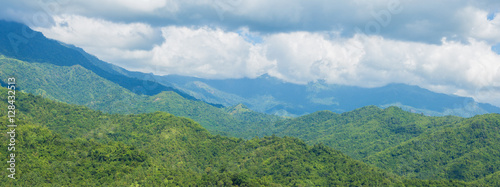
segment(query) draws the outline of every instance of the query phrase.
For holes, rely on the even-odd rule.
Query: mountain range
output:
[[[163,91],[172,91],[187,99],[195,101],[200,100],[217,107],[228,107],[243,104],[254,111],[283,116],[299,116],[321,110],[328,110],[339,113],[353,110],[364,106],[375,105],[384,108],[391,106],[396,106],[412,112],[435,116],[454,115],[465,117],[488,113],[500,113],[500,108],[489,104],[475,102],[472,98],[462,97],[437,93],[416,86],[401,84],[390,84],[382,87],[372,88],[327,84],[323,81],[311,82],[305,85],[289,83],[265,74],[254,79],[250,78],[215,80],[175,75],[160,76],[152,74],[130,71],[103,61],[75,46],[46,38],[40,33],[32,30],[25,25],[12,22],[0,21],[0,53],[5,56],[28,62],[48,63],[59,66],[68,66],[79,65],[103,78],[139,95],[155,95]]]
[[[22,92],[17,92],[17,107],[20,114],[17,118],[18,132],[17,152],[16,173],[17,180],[0,179],[0,186],[31,186],[46,185],[69,186],[245,186],[396,186],[427,186],[431,185],[448,186],[475,186],[494,184],[495,180],[466,182],[455,180],[433,180],[411,179],[399,176],[351,158],[336,150],[320,144],[311,146],[296,138],[271,136],[246,140],[212,135],[200,125],[190,119],[179,117],[163,112],[132,115],[108,114],[83,107],[54,101]],[[0,130],[7,131],[7,118],[6,114],[7,103],[0,102]],[[0,155],[8,155],[7,144],[0,144]],[[7,175],[8,170],[1,170],[1,175]],[[7,92],[7,88],[0,88],[1,93]],[[2,93],[1,99],[8,98]]]
[[[156,79],[160,82],[170,82],[175,87],[197,98],[208,102],[221,104],[225,106],[230,106],[241,103],[256,111],[272,114],[290,116],[299,116],[321,110],[328,110],[339,113],[353,110],[364,106],[375,105],[384,108],[391,106],[397,106],[411,112],[434,116],[457,115],[455,116],[470,117],[478,114],[493,113],[500,113],[500,108],[489,104],[475,102],[472,98],[436,93],[416,86],[393,83],[382,87],[370,88],[328,84],[323,81],[311,82],[305,85],[288,83],[266,74],[253,79],[248,78],[238,79],[214,80],[172,75],[163,76]]]
[[[63,185],[116,186],[131,185],[156,186],[160,185],[227,186],[329,186],[500,186],[499,150],[500,140],[500,114],[482,114],[498,112],[498,108],[488,104],[476,103],[473,99],[434,93],[416,86],[393,84],[378,88],[364,88],[334,85],[318,82],[301,85],[288,83],[267,75],[252,79],[212,80],[173,75],[161,76],[129,71],[102,61],[76,47],[49,39],[21,24],[1,21],[0,33],[0,83],[4,88],[6,77],[15,76],[17,84],[16,107],[18,114],[20,157],[23,161],[19,166],[21,182],[0,180],[1,186]],[[3,132],[7,130],[6,102],[0,104],[0,127]],[[0,155],[7,156],[6,145],[0,145]],[[0,94],[1,99],[6,101],[7,94]],[[0,87],[0,93],[6,93],[7,89]]]

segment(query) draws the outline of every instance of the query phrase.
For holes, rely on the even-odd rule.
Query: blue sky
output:
[[[493,51],[499,54],[500,54],[500,43],[497,44],[492,46],[491,50],[492,48],[492,52]]]
[[[5,0],[0,3],[0,19],[22,22],[39,31],[48,37],[78,46],[104,60],[131,70],[156,73],[160,75],[175,74],[217,79],[255,77],[266,74],[294,83],[301,84],[322,79],[329,83],[367,87],[382,86],[389,83],[402,83],[416,85],[441,93],[473,97],[478,101],[487,102],[500,106],[500,19],[497,15],[500,1],[494,0],[479,1],[465,0],[352,0],[348,1],[312,0],[109,0],[47,0],[41,1],[19,0]]]

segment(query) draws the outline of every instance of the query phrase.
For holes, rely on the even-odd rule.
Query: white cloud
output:
[[[205,26],[199,27],[185,27],[171,26],[160,28],[153,28],[146,24],[134,23],[122,24],[77,16],[55,17],[57,25],[43,32],[50,37],[80,46],[103,59],[136,71],[152,72],[156,74],[176,74],[216,79],[231,78],[254,77],[267,73],[290,82],[303,83],[323,79],[330,83],[368,87],[380,86],[394,82],[418,85],[439,92],[473,97],[485,101],[489,98],[479,96],[485,93],[484,88],[495,88],[500,88],[500,69],[500,56],[490,50],[491,46],[488,42],[471,38],[465,43],[443,39],[441,44],[430,44],[389,39],[379,36],[356,35],[348,38],[344,37],[338,32],[296,32],[261,35],[251,32],[246,28],[233,32]],[[140,43],[147,45],[161,32],[158,44],[148,49],[133,49]],[[262,38],[261,42],[256,43],[249,39],[249,36]]]
[[[134,49],[139,48],[151,48],[154,43],[161,38],[157,35],[161,32],[157,29],[153,28],[147,24],[141,23],[132,23],[128,24],[122,23],[116,23],[100,19],[93,19],[76,15],[63,15],[53,17],[55,21],[55,25],[49,28],[39,27],[34,29],[41,31],[49,38],[55,38],[61,41],[83,47],[100,48],[102,49],[111,48]]]
[[[161,45],[157,46],[151,51],[152,55],[151,63],[158,66],[158,73],[163,74],[178,74],[209,78],[231,78],[254,77],[259,75],[267,69],[273,66],[273,62],[266,60],[262,55],[263,47],[258,44],[254,45],[245,40],[246,39],[237,33],[231,32],[225,32],[220,29],[214,29],[207,27],[194,28],[180,27],[166,27],[162,29],[164,41]]]
[[[78,14],[86,16],[94,16],[117,17],[128,18],[139,15],[157,15],[156,12],[163,12],[163,14],[171,14],[177,12],[179,7],[179,2],[175,0],[70,0],[55,0],[51,2],[57,9],[51,13],[60,14]]]
[[[435,84],[445,82],[451,84],[460,84],[468,87],[483,86],[500,86],[500,84],[494,81],[493,77],[497,76],[497,70],[500,66],[500,56],[489,50],[490,46],[483,42],[479,42],[471,39],[469,44],[443,40],[441,45],[426,44],[413,42],[406,42],[386,39],[376,36],[357,35],[352,38],[329,38],[328,34],[298,32],[294,33],[273,35],[266,38],[265,42],[268,46],[268,58],[278,61],[277,67],[283,78],[296,82],[305,82],[320,79],[324,79],[331,83],[355,85],[368,87],[379,86],[393,82],[424,84]]]
[[[490,20],[487,19],[489,12],[485,10],[483,10],[473,7],[466,7],[463,11],[459,13],[460,18],[470,23],[465,29],[469,32],[468,35],[475,38],[484,40],[488,41],[493,44],[500,42],[500,16],[495,16],[494,19]]]
[[[104,60],[129,69],[160,74],[177,74],[209,78],[231,78],[254,77],[267,73],[290,82],[301,83],[322,79],[330,83],[371,87],[397,82],[418,85],[438,92],[468,96],[500,106],[500,81],[500,56],[491,51],[491,46],[500,42],[500,15],[488,20],[491,7],[499,4],[494,1],[472,2],[467,0],[453,1],[400,1],[402,11],[390,12],[389,4],[398,0],[367,1],[363,0],[335,2],[323,0],[302,1],[298,0],[281,1],[247,0],[196,0],[134,1],[92,1],[57,1],[50,10],[26,1],[5,1],[0,4],[1,17],[13,17],[24,14],[31,18],[37,13],[45,12],[55,24],[50,27],[43,25],[36,28],[49,37],[78,46]],[[379,24],[381,32],[368,35],[354,33],[354,28],[358,27],[364,30],[365,26],[372,23]],[[381,23],[380,12],[387,11],[391,14],[388,23]],[[259,38],[263,41],[256,42],[253,38]]]
[[[490,50],[491,46],[485,42],[470,39],[468,44],[443,39],[442,44],[438,45],[391,40],[376,36],[357,35],[352,38],[329,38],[328,34],[296,32],[296,33],[274,35],[266,38],[265,43],[269,45],[268,58],[276,60],[278,70],[281,78],[294,82],[304,82],[324,79],[330,83],[370,87],[381,86],[393,82],[418,85],[431,90],[443,93],[474,97],[481,101],[492,102],[500,106],[499,98],[481,97],[485,89],[491,90],[500,88],[500,56]]]
[[[179,26],[210,25],[232,30],[247,26],[251,30],[263,33],[293,32],[297,31],[316,32],[327,32],[333,29],[340,30],[351,37],[357,27],[364,31],[368,27],[378,24],[379,28],[377,33],[387,38],[432,43],[438,43],[443,36],[450,39],[465,40],[470,37],[477,37],[481,39],[498,41],[498,19],[489,21],[485,18],[489,12],[498,10],[489,10],[500,4],[496,1],[484,1],[478,2],[465,0],[451,1],[442,1],[428,0],[416,1],[386,0],[368,1],[364,0],[344,1],[312,0],[308,1],[296,0],[161,0],[77,0],[73,1],[63,0],[39,1],[35,2],[28,0],[5,0],[0,3],[0,18],[29,22],[29,26],[47,27],[47,22],[41,22],[33,21],[33,16],[40,15],[51,17],[74,14],[86,17],[113,21],[111,22],[128,23],[141,22],[160,27],[171,25]],[[29,21],[23,21],[20,17],[25,18]],[[470,28],[478,28],[472,32]]]

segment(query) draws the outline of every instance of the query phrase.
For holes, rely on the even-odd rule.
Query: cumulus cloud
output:
[[[373,87],[395,82],[418,85],[437,92],[473,97],[480,101],[493,103],[500,107],[500,81],[500,55],[492,51],[500,42],[500,16],[495,16],[499,10],[490,8],[500,6],[499,1],[437,1],[433,0],[415,1],[384,0],[370,1],[365,0],[341,1],[313,0],[309,1],[293,0],[203,0],[123,1],[71,1],[61,0],[32,2],[25,0],[7,0],[0,2],[0,18],[23,22],[43,32],[46,36],[81,47],[100,58],[131,70],[150,72],[161,75],[173,74],[220,79],[229,78],[256,77],[266,73],[289,82],[302,84],[321,79],[333,84],[338,84]]]
[[[194,28],[180,27],[166,27],[162,29],[164,41],[161,45],[157,46],[151,51],[152,55],[151,63],[161,67],[159,73],[166,74],[176,74],[196,76],[208,78],[232,78],[255,77],[265,72],[265,69],[270,67],[273,63],[269,61],[262,56],[263,46],[259,45],[253,45],[238,33],[230,32],[225,32],[220,29],[214,29],[207,27]]]
[[[49,38],[56,38],[61,41],[73,44],[81,47],[104,48],[140,49],[147,48],[152,48],[154,44],[161,41],[161,37],[158,36],[160,33],[159,29],[156,29],[147,24],[141,23],[129,23],[131,24],[116,23],[100,19],[93,19],[76,15],[63,15],[59,16],[54,16],[55,25],[49,28],[39,27],[34,28],[42,32]]]
[[[468,35],[475,38],[484,40],[494,44],[500,42],[500,17],[496,16],[491,19],[488,19],[488,11],[475,8],[471,7],[466,7],[464,11],[459,14],[462,19],[471,23],[465,30],[468,31]]]
[[[496,81],[499,76],[500,56],[489,50],[491,46],[486,43],[471,39],[468,44],[443,39],[442,43],[438,45],[413,42],[406,42],[387,39],[377,36],[356,35],[352,38],[330,37],[329,34],[297,32],[295,33],[273,35],[266,38],[265,42],[268,46],[267,57],[277,61],[277,68],[281,78],[299,83],[304,83],[319,79],[323,79],[331,83],[353,85],[368,87],[381,86],[393,82],[412,84],[418,84],[424,87],[432,88],[432,85],[449,85],[445,90],[437,90],[441,92],[456,92],[460,89],[474,89],[478,87],[494,86],[499,87],[500,83]]]
[[[26,22],[30,26],[47,27],[54,22],[50,19],[55,16],[74,14],[91,18],[107,20],[120,23],[130,23],[141,22],[149,24],[155,27],[163,27],[168,25],[187,26],[211,25],[228,30],[236,30],[242,27],[247,27],[253,31],[264,33],[292,32],[296,31],[317,32],[336,30],[341,31],[344,36],[352,36],[357,32],[356,28],[368,34],[380,35],[386,38],[409,41],[414,41],[430,43],[439,43],[442,36],[453,40],[467,41],[468,37],[480,37],[487,40],[498,41],[498,36],[493,36],[498,26],[498,20],[487,21],[488,13],[499,12],[490,7],[500,7],[498,1],[493,0],[480,2],[465,0],[453,1],[449,0],[441,1],[430,0],[416,1],[386,0],[368,1],[364,0],[346,1],[311,0],[310,1],[294,0],[276,0],[272,1],[262,0],[162,0],[158,1],[144,0],[135,1],[131,0],[122,1],[114,0],[77,0],[73,1],[63,0],[43,0],[34,2],[30,0],[5,0],[0,3],[0,18]],[[472,27],[479,29],[482,33],[468,30]],[[49,21],[32,21],[43,17]]]
[[[132,70],[155,73],[160,75],[173,74],[219,79],[230,78],[255,77],[266,73],[289,82],[301,84],[318,80],[325,80],[329,83],[367,87],[376,87],[391,83],[401,83],[417,85],[437,92],[474,97],[479,100],[499,104],[497,99],[492,99],[491,91],[500,89],[500,66],[500,55],[490,50],[491,46],[487,42],[474,39],[464,43],[443,38],[440,44],[430,44],[387,39],[380,36],[358,35],[349,38],[343,37],[337,32],[298,32],[273,34],[262,36],[262,41],[257,43],[247,40],[245,37],[249,30],[243,29],[239,32],[231,32],[205,26],[196,28],[170,26],[161,28],[163,42],[149,50],[125,50],[115,49],[101,52],[110,54],[102,56],[120,56],[113,61],[128,61],[125,67]]]

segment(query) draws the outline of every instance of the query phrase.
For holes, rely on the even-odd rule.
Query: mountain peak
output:
[[[228,112],[233,115],[236,114],[248,112],[252,111],[249,108],[243,104],[239,103],[241,104],[238,104],[228,109]]]

